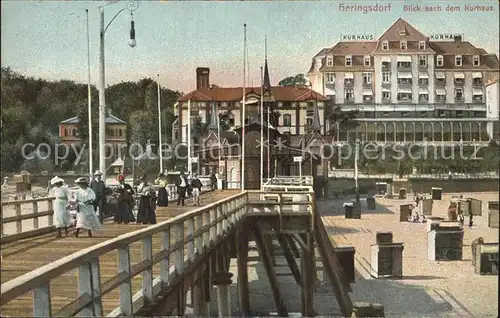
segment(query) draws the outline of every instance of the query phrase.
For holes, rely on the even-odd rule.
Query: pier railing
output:
[[[1,289],[1,307],[28,293],[33,292],[33,316],[38,317],[83,315],[84,316],[106,316],[113,317],[134,315],[148,303],[151,303],[163,288],[170,288],[182,282],[182,274],[192,272],[204,255],[224,239],[226,234],[232,231],[252,205],[252,200],[259,200],[263,192],[257,191],[245,191],[240,193],[152,226],[116,237],[63,258],[2,284]],[[309,206],[304,212],[312,213],[314,209],[314,197],[313,193],[292,192],[278,194],[281,205]],[[75,288],[77,292],[75,298],[67,304],[53,306],[51,300],[55,296],[51,294],[51,286],[64,285],[66,299],[72,299],[67,294],[71,287],[71,282],[79,284]],[[305,202],[285,202],[284,198],[292,195],[299,195]],[[143,277],[138,281],[133,278],[137,276]]]
[[[21,200],[17,200],[1,202],[1,217],[0,221],[2,241],[4,243],[8,243],[16,240],[51,231],[54,227],[53,218],[53,205],[54,197],[44,197],[41,198]],[[45,220],[47,222],[40,222]]]

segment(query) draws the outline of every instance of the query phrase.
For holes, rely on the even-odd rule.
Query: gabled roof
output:
[[[108,124],[126,124],[126,122],[122,120],[111,114],[109,114],[107,115],[105,123]],[[62,121],[61,120],[60,124],[79,124],[80,122],[80,118],[76,116]]]
[[[403,18],[399,18],[386,32],[379,37],[378,41],[382,42],[383,41],[397,41],[401,40],[412,41],[426,41],[427,37],[407,22]],[[402,36],[399,33],[404,30],[406,34]]]
[[[377,45],[377,41],[360,41],[358,42],[339,42],[328,51],[327,54],[340,55],[340,56],[349,55],[370,55],[375,49]]]
[[[316,54],[313,58],[318,58],[316,57],[324,56],[327,52],[331,50],[331,48],[324,48]]]
[[[202,88],[188,93],[178,99],[178,102],[187,102],[188,100],[200,102],[209,102],[213,101],[220,102],[241,102],[243,95],[243,87],[214,87],[212,88]],[[272,87],[271,90],[273,98],[277,101],[308,101],[307,97],[310,97],[315,100],[322,101],[330,100],[322,95],[308,88],[304,87],[286,86],[288,87]],[[245,94],[255,94],[256,96],[260,96],[261,87],[249,87],[245,89]]]
[[[456,42],[452,41],[432,41],[428,43],[432,49],[439,55],[449,54],[456,55],[480,55],[485,54],[483,49],[477,48],[469,42],[465,41]]]

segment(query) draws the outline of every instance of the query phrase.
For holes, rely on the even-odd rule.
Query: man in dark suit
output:
[[[186,195],[187,188],[189,184],[186,175],[181,170],[181,173],[176,183],[177,190],[178,196],[177,206],[181,205],[184,206],[184,203]]]
[[[94,209],[97,213],[97,209],[99,206],[99,219],[102,225],[103,221],[104,215],[106,211],[106,187],[105,182],[101,180],[102,176],[102,172],[98,170],[94,173],[94,180],[91,181],[90,187],[94,192],[96,196],[96,200],[93,203]]]

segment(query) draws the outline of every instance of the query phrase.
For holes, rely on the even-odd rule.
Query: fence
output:
[[[1,303],[2,307],[31,291],[33,295],[33,313],[34,317],[71,316],[78,314],[84,316],[131,316],[138,312],[144,305],[153,301],[163,288],[171,288],[183,283],[182,274],[192,272],[206,253],[214,248],[225,238],[225,234],[232,231],[240,220],[246,215],[251,200],[258,199],[263,193],[259,191],[246,191],[152,226],[125,234],[70,255],[5,283],[1,287]],[[51,306],[51,283],[57,280],[52,286],[57,286],[67,295],[72,282],[76,283],[77,297],[69,303],[58,308]],[[312,212],[314,203],[313,194],[301,192],[302,197],[305,193],[309,198],[304,202],[288,202],[283,205],[308,205],[307,210]],[[133,288],[133,277],[142,276],[140,283]],[[136,246],[132,253],[132,244],[139,244],[140,253]],[[132,255],[140,258],[133,264]],[[117,291],[118,295],[106,296]],[[101,283],[103,276],[109,279]],[[154,271],[159,273],[155,278]]]
[[[53,205],[54,197],[43,197],[45,198],[40,198],[24,200],[6,201],[1,203],[1,229],[2,243],[8,243],[23,238],[48,232],[54,228],[53,219]]]

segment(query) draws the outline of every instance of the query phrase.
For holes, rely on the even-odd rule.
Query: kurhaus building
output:
[[[258,189],[261,183],[260,160],[264,157],[264,178],[280,175],[299,175],[299,163],[294,161],[294,157],[303,156],[302,169],[304,175],[326,175],[326,162],[312,157],[310,153],[318,149],[322,143],[331,141],[331,136],[325,136],[324,115],[327,98],[309,88],[301,87],[271,87],[266,60],[264,71],[264,87],[246,87],[245,93],[246,117],[242,113],[243,87],[219,87],[209,84],[210,69],[206,68],[197,68],[197,89],[182,96],[175,105],[176,120],[173,126],[174,139],[188,145],[188,121],[191,120],[191,137],[192,155],[198,163],[193,170],[205,175],[215,170],[226,181],[229,188],[239,188],[241,184],[241,159],[238,152],[242,143],[242,123],[245,123],[245,188]],[[264,133],[264,141],[268,135],[272,146],[268,154],[266,148],[261,155],[260,148],[261,126]],[[264,121],[261,125],[260,116],[260,104],[262,89],[264,93]],[[205,127],[202,135],[196,133],[196,125]],[[219,135],[221,140],[220,160],[218,146]],[[222,128],[219,134],[219,124]],[[307,146],[308,152],[303,152]],[[267,119],[269,114],[269,124]]]
[[[331,102],[330,107],[340,106],[343,110],[358,110],[358,120],[362,123],[356,128],[358,137],[368,141],[391,142],[427,141],[444,142],[487,142],[491,139],[498,139],[498,84],[492,85],[499,77],[499,61],[497,56],[477,47],[466,41],[460,36],[453,37],[449,40],[432,40],[402,19],[398,19],[378,40],[354,41],[342,41],[329,48],[324,48],[312,59],[312,63],[308,76],[314,90],[329,98]],[[349,134],[334,136],[338,140],[349,138]]]

